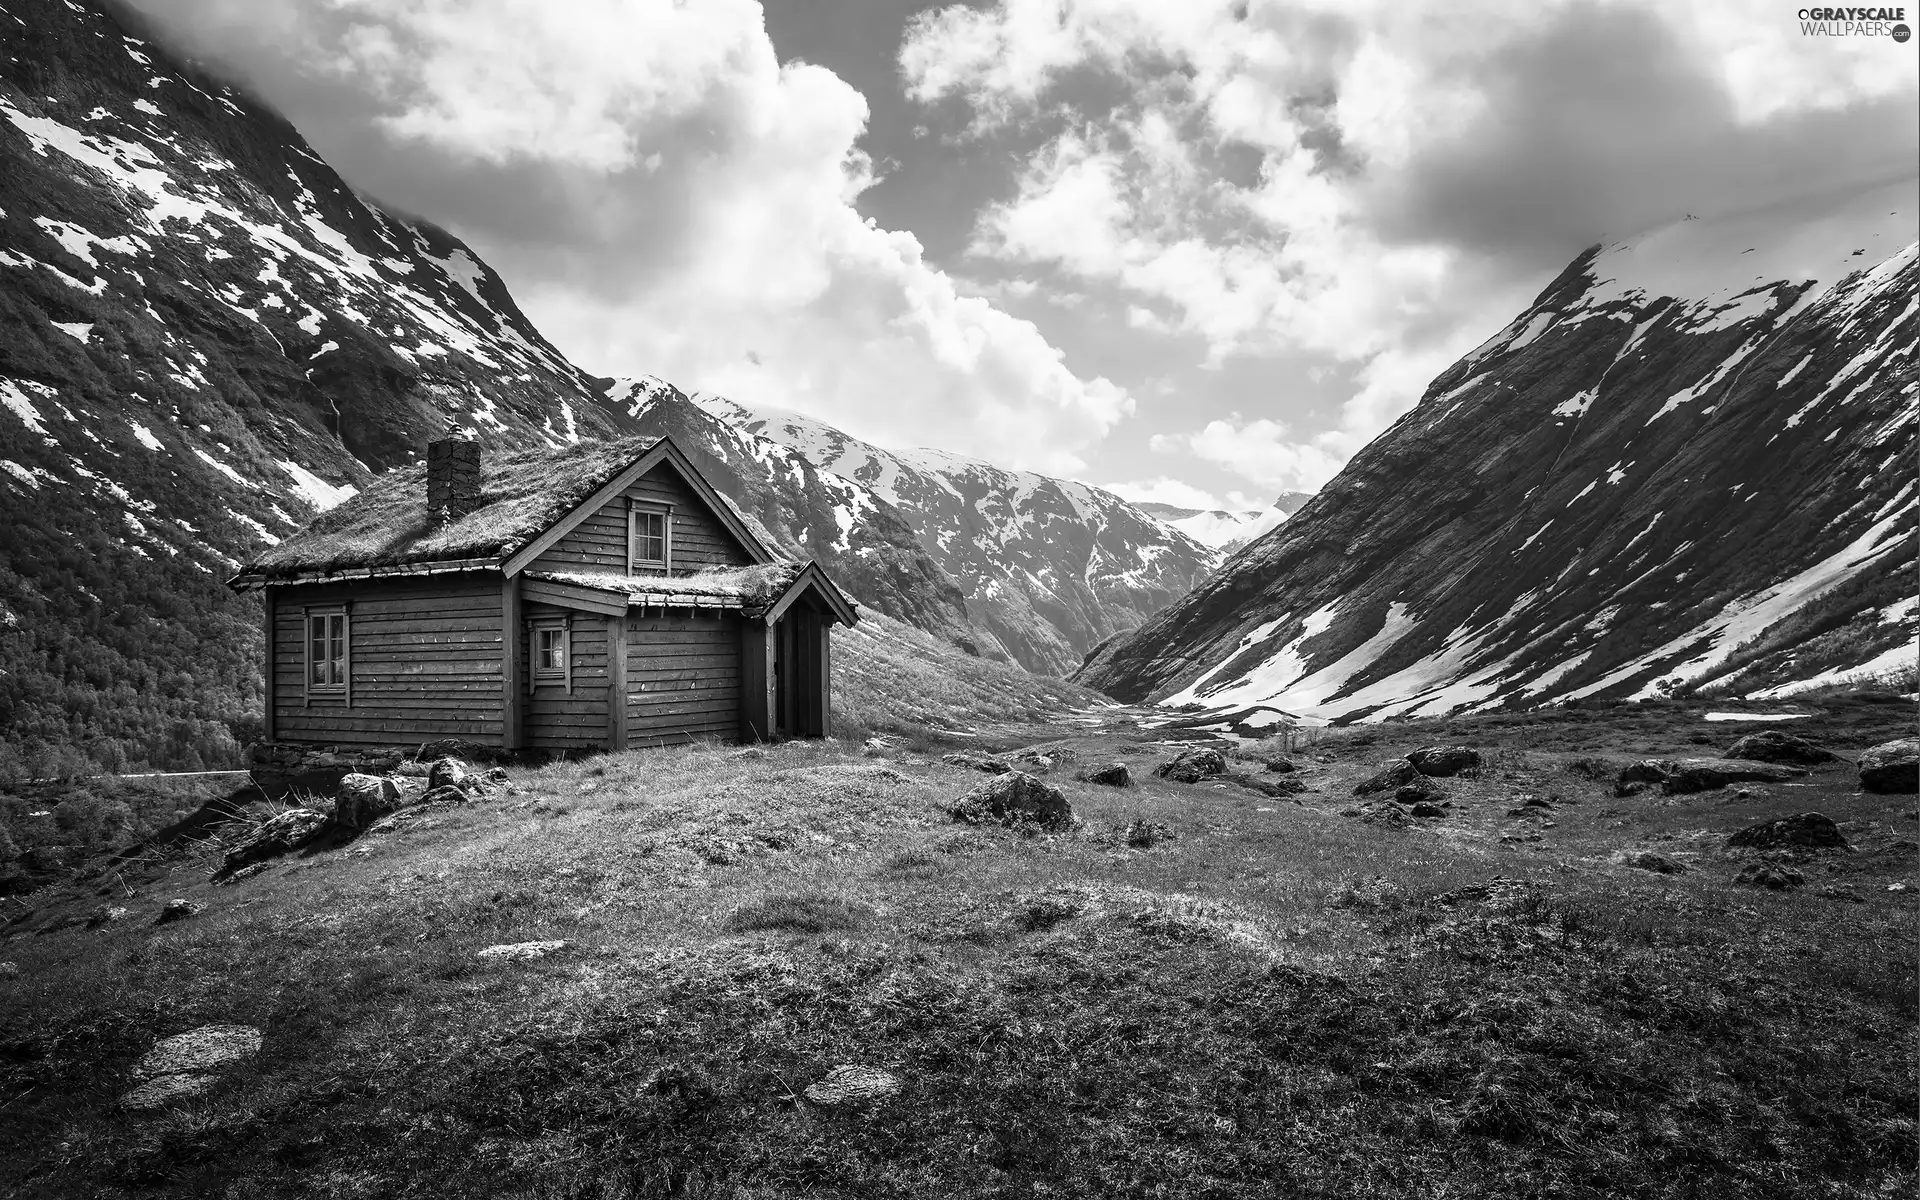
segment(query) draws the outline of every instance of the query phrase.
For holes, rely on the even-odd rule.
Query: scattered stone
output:
[[[1177,835],[1167,826],[1161,823],[1142,819],[1135,819],[1126,827],[1124,837],[1127,845],[1136,849],[1147,849],[1158,843],[1174,840]]]
[[[213,1088],[218,1082],[217,1077],[208,1074],[188,1073],[161,1076],[141,1083],[126,1093],[120,1101],[124,1107],[133,1110],[151,1110],[161,1108],[172,1102],[197,1096]]]
[[[564,948],[568,943],[564,940],[548,940],[490,946],[477,952],[477,957],[487,960],[506,961],[522,961],[538,959]]]
[[[898,1076],[877,1068],[855,1065],[842,1065],[834,1068],[822,1079],[806,1088],[804,1094],[809,1101],[826,1106],[854,1102],[869,1102],[896,1095],[902,1087]]]
[[[1196,749],[1183,752],[1170,761],[1156,766],[1153,773],[1157,776],[1176,782],[1192,784],[1223,774],[1227,769],[1226,759],[1219,751],[1211,749]]]
[[[1858,766],[1861,785],[1866,791],[1884,794],[1920,794],[1920,738],[1902,738],[1876,745],[1861,755]]]
[[[358,773],[349,773],[343,777],[336,791],[333,813],[334,823],[358,832],[402,806],[402,793],[397,783],[389,778]]]
[[[162,908],[154,924],[163,925],[196,916],[204,906],[185,899],[176,898],[169,900]]]
[[[1674,875],[1686,872],[1688,868],[1683,864],[1673,859],[1655,852],[1642,851],[1628,854],[1620,860],[1625,865],[1632,868],[1665,875]]]
[[[1865,903],[1865,898],[1855,887],[1835,884],[1822,887],[1816,894],[1822,898],[1849,903]]]
[[[1267,760],[1265,766],[1267,771],[1277,773],[1293,773],[1299,769],[1297,764],[1289,759],[1282,757]]]
[[[1394,793],[1395,802],[1408,805],[1436,803],[1445,798],[1445,793],[1426,776],[1416,776],[1414,780],[1397,788]]]
[[[980,771],[992,774],[1004,774],[1012,770],[1011,766],[1003,760],[992,756],[963,752],[955,752],[942,756],[942,762],[953,766]]]
[[[158,1041],[134,1068],[133,1075],[137,1079],[192,1072],[205,1072],[250,1058],[261,1050],[263,1038],[259,1028],[240,1025],[208,1025]]]
[[[1445,809],[1434,803],[1428,802],[1414,803],[1411,809],[1411,815],[1416,818],[1445,818],[1448,814]],[[1400,789],[1404,791],[1409,789]]]
[[[1123,788],[1130,786],[1131,782],[1130,770],[1125,762],[1113,762],[1082,772],[1078,778],[1085,782]]]
[[[1343,810],[1341,815],[1360,819],[1364,823],[1404,829],[1411,819],[1408,810],[1389,799],[1379,802],[1361,805]]]
[[[1411,762],[1403,758],[1390,764],[1366,780],[1355,786],[1354,792],[1357,796],[1395,789],[1413,782],[1420,775]]]
[[[1763,862],[1748,865],[1737,874],[1733,882],[1775,890],[1786,890],[1803,886],[1805,882],[1804,876],[1798,871],[1777,863]]]
[[[1075,761],[1075,755],[1070,747],[1055,747],[1044,751],[1034,748],[1026,748],[1015,752],[1008,756],[1010,764],[1024,764],[1044,772],[1052,770],[1056,765],[1063,765]]]
[[[1407,756],[1408,760],[1421,775],[1435,777],[1450,777],[1469,770],[1477,770],[1482,764],[1481,754],[1467,747],[1452,746],[1448,747],[1428,747],[1415,750]]]
[[[429,792],[444,786],[458,786],[468,775],[467,766],[460,760],[450,756],[437,759],[432,763],[427,776],[427,788]]]
[[[226,851],[221,868],[215,874],[216,879],[230,879],[241,869],[290,852],[306,844],[320,835],[330,821],[328,816],[310,809],[296,808],[278,814],[262,823]]]
[[[1810,812],[1757,823],[1730,835],[1726,843],[1728,847],[1762,849],[1786,847],[1813,848],[1847,848],[1850,844],[1835,823],[1822,813]]]
[[[955,819],[975,824],[994,822],[1010,825],[1033,824],[1052,831],[1067,828],[1075,822],[1071,804],[1058,789],[1027,773],[1012,771],[996,777],[962,796],[950,810]]]
[[[1811,766],[1838,761],[1838,756],[1800,736],[1781,730],[1769,729],[1741,736],[1726,752],[1726,758],[1806,766]]]
[[[98,906],[91,911],[85,923],[87,928],[93,929],[122,920],[128,915],[129,910],[122,906],[108,906],[103,904]]]

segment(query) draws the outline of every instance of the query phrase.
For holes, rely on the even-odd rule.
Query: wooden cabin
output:
[[[831,626],[856,622],[856,610],[818,566],[777,557],[751,523],[706,482],[668,438],[647,438],[482,457],[474,442],[454,438],[430,445],[425,466],[396,469],[244,567],[229,585],[265,596],[265,741],[370,748],[459,738],[513,750],[587,751],[715,738],[762,740],[826,735],[829,731]]]

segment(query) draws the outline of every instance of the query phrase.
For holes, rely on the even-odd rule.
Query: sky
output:
[[[1804,34],[1795,3],[1505,0],[972,0],[134,0],[165,37],[281,110],[353,187],[459,234],[502,275],[527,314],[570,358],[595,375],[655,374],[687,389],[807,414],[886,447],[930,446],[1188,507],[1262,508],[1278,491],[1313,490],[1417,400],[1433,375],[1502,327],[1584,247],[1662,224],[1913,173],[1920,147],[1920,40]]]

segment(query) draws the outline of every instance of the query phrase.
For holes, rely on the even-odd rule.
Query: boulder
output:
[[[1445,793],[1426,776],[1417,775],[1412,781],[1397,788],[1394,793],[1394,801],[1405,805],[1436,804],[1445,798]]]
[[[1624,856],[1620,861],[1628,867],[1665,875],[1683,874],[1687,869],[1685,865],[1671,858],[1652,851],[1642,851]]]
[[[1616,780],[1616,794],[1623,796],[1634,794],[1630,789],[1636,785],[1657,784],[1664,783],[1676,764],[1671,760],[1648,759],[1628,764],[1621,769]]]
[[[1416,818],[1443,818],[1448,815],[1447,811],[1438,804],[1423,801],[1412,804],[1411,815]]]
[[[296,808],[280,813],[257,826],[227,850],[216,876],[230,876],[242,869],[295,850],[318,837],[331,820],[328,816],[310,809]]]
[[[156,920],[155,925],[162,925],[189,918],[198,914],[204,906],[185,899],[176,898],[168,901],[162,908]]]
[[[358,773],[349,773],[342,778],[335,795],[333,819],[336,824],[355,831],[363,830],[380,818],[400,808],[402,804],[402,791],[394,779]]]
[[[1265,766],[1267,771],[1277,773],[1292,773],[1298,770],[1298,765],[1289,758],[1280,757],[1267,760]]]
[[[1736,883],[1779,891],[1804,886],[1805,877],[1798,871],[1780,864],[1768,862],[1752,863],[1741,870],[1734,879]]]
[[[1130,770],[1125,762],[1114,762],[1083,771],[1079,777],[1082,781],[1101,785],[1124,788],[1130,786],[1131,782]]]
[[[1045,771],[1075,761],[1075,755],[1071,748],[1062,746],[1043,750],[1036,748],[1027,748],[1014,752],[1007,756],[1010,763],[1015,765],[1024,764]]]
[[[1234,783],[1272,798],[1284,798],[1312,790],[1308,785],[1296,778],[1284,776],[1277,778],[1240,771],[1229,771],[1216,778]]]
[[[1756,823],[1733,834],[1727,839],[1727,846],[1734,848],[1766,849],[1777,848],[1847,848],[1849,843],[1834,821],[1823,814],[1810,812]]]
[[[1767,729],[1740,737],[1726,751],[1725,758],[1805,766],[1811,766],[1838,761],[1838,756],[1794,734],[1775,729]]]
[[[1750,761],[1710,758],[1690,758],[1671,763],[1662,787],[1667,794],[1691,794],[1721,788],[1736,782],[1783,782],[1808,774],[1804,769]]]
[[[1420,774],[1433,777],[1450,777],[1469,770],[1477,770],[1482,764],[1481,754],[1472,749],[1460,746],[1420,748],[1409,754],[1406,758]]]
[[[1182,752],[1173,759],[1154,767],[1155,776],[1181,783],[1197,783],[1226,772],[1226,760],[1219,751],[1211,749],[1195,749]]]
[[[1011,825],[1032,824],[1048,830],[1066,829],[1075,822],[1070,803],[1058,789],[1029,774],[1013,771],[994,778],[962,796],[950,810],[955,819],[975,824],[993,822]]]
[[[450,784],[431,789],[423,795],[417,807],[423,808],[429,806],[443,807],[455,804],[465,804],[469,798],[469,790],[457,785]]]
[[[1920,738],[1902,738],[1876,745],[1861,755],[1858,765],[1861,786],[1866,791],[1884,794],[1920,794]]]
[[[141,1079],[190,1072],[202,1072],[237,1063],[258,1053],[262,1044],[262,1033],[258,1028],[238,1025],[207,1025],[158,1041],[134,1068],[134,1078]]]
[[[1013,769],[1006,761],[992,756],[963,752],[954,752],[942,756],[942,762],[954,766],[994,774],[1004,774]]]
[[[1377,792],[1395,789],[1413,782],[1420,774],[1409,760],[1403,758],[1395,761],[1354,787],[1355,795],[1365,795]]]
[[[427,779],[427,787],[429,791],[445,786],[458,786],[469,774],[466,766],[460,759],[449,756],[437,759],[430,766]]]

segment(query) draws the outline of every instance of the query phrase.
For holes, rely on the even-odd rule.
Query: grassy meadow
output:
[[[1336,730],[1296,760],[1309,791],[1282,799],[1236,783],[1169,784],[1149,772],[1197,736],[1153,729],[1129,709],[1023,726],[1011,718],[913,736],[875,753],[854,740],[637,752],[514,772],[515,789],[294,857],[229,887],[207,883],[212,848],[192,846],[44,894],[0,938],[0,1066],[0,1195],[39,1196],[618,1197],[1897,1196],[1915,1185],[1917,798],[1860,795],[1846,763],[1794,782],[1686,796],[1613,796],[1610,767],[1631,757],[1704,753],[1757,726],[1711,724],[1683,705],[1645,705]],[[1118,790],[1051,773],[1080,818],[1073,832],[1038,836],[953,823],[945,807],[987,776],[939,761],[942,750],[1004,751],[1031,745],[1071,750],[1078,766],[1125,760],[1136,785]],[[120,1109],[130,1067],[157,1038],[210,1023],[258,1026],[264,1050],[209,1093],[152,1115]],[[1405,827],[1354,816],[1353,784],[1405,750],[1434,742],[1476,745],[1488,760],[1476,777],[1442,780],[1454,815]],[[1725,836],[1755,820],[1813,809],[1842,821],[1855,850],[1791,854],[1808,885],[1780,894],[1739,885]],[[1908,731],[1913,707],[1837,698],[1791,727],[1845,752]],[[871,1102],[816,1104],[804,1089],[849,1063],[891,1072],[900,1092]],[[567,944],[538,960],[482,960],[484,946],[546,940]],[[176,896],[206,905],[197,917],[155,927],[159,905]],[[1688,868],[1660,875],[1619,861],[1646,849]],[[1268,779],[1259,742],[1227,746],[1253,778]]]

